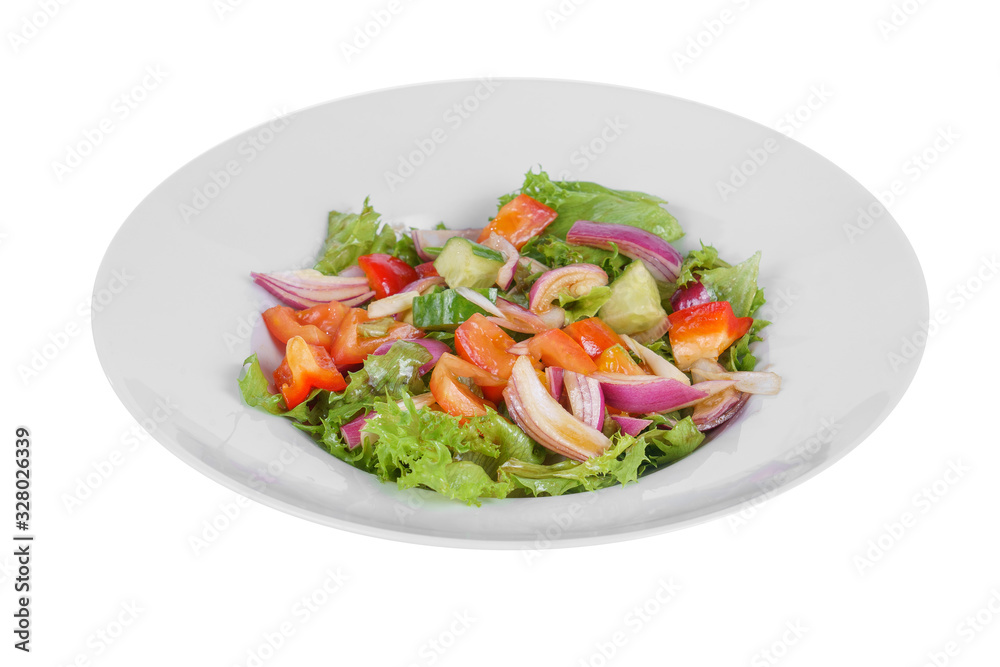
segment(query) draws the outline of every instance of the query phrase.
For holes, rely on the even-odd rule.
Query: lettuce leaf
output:
[[[755,302],[764,302],[762,293],[758,296],[759,289],[757,285],[760,257],[760,251],[746,260],[734,266],[716,268],[702,271],[700,275],[701,282],[718,301],[727,301],[731,304],[734,314],[738,317],[745,317],[750,316],[756,311]]]
[[[685,285],[696,280],[695,272],[730,266],[727,262],[723,261],[719,258],[717,250],[713,246],[705,245],[702,241],[700,249],[690,251],[682,263],[678,277],[676,281],[677,285]]]
[[[521,249],[521,254],[537,260],[551,268],[556,268],[579,263],[590,263],[601,267],[609,275],[609,282],[613,282],[624,270],[631,260],[627,257],[618,253],[616,249],[612,251],[571,244],[556,236],[544,234],[533,238]]]
[[[301,403],[292,410],[288,410],[281,393],[271,394],[268,390],[269,381],[262,371],[256,353],[244,360],[244,366],[250,365],[243,377],[237,380],[243,399],[249,406],[259,408],[271,414],[302,422],[310,422],[314,419],[308,404],[321,393],[330,393],[322,390],[314,390],[306,400]]]
[[[571,323],[581,319],[595,316],[600,309],[611,297],[611,288],[607,286],[598,286],[592,288],[587,295],[580,297],[575,297],[565,292],[559,294],[558,299],[559,305],[566,311],[566,322]]]
[[[355,264],[359,256],[376,253],[386,253],[396,256],[413,265],[420,263],[410,234],[397,235],[393,228],[387,224],[380,222],[380,214],[375,211],[366,198],[360,214],[331,211],[328,217],[328,231],[321,255],[314,268],[327,275],[333,275]]]
[[[644,229],[660,236],[668,241],[675,241],[683,236],[683,231],[674,217],[662,206],[667,201],[655,196],[635,191],[615,190],[590,182],[576,181],[552,181],[544,170],[537,173],[529,171],[519,192],[527,195],[556,210],[559,216],[545,231],[545,235],[565,239],[565,235],[577,220],[583,220],[630,225]],[[500,198],[501,206],[517,195],[511,194]]]
[[[653,453],[649,460],[658,467],[673,463],[689,455],[703,443],[705,435],[698,430],[690,416],[680,420],[673,420],[670,428],[656,428],[663,423],[654,418],[654,424],[646,431],[641,434],[636,438],[652,448]]]

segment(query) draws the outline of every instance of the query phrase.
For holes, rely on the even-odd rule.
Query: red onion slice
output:
[[[692,416],[692,420],[699,431],[706,431],[714,429],[730,421],[740,413],[749,399],[749,394],[737,391],[733,386],[713,396],[696,405]]]
[[[623,415],[611,415],[611,419],[617,422],[622,431],[628,435],[632,436],[636,436],[653,423],[653,420],[639,418]]]
[[[661,321],[649,328],[633,335],[634,340],[641,344],[645,344],[653,342],[663,337],[670,329],[670,321],[668,316],[664,316]]]
[[[461,286],[454,289],[457,293],[468,301],[472,303],[491,315],[498,317],[502,317],[503,313],[496,305],[483,295],[468,287]]]
[[[631,351],[641,358],[648,368],[656,375],[662,377],[672,378],[687,385],[691,385],[691,380],[681,371],[665,359],[651,350],[625,334],[620,334],[620,337],[624,340]]]
[[[729,380],[735,382],[734,388],[738,391],[753,394],[775,395],[780,391],[781,377],[772,372],[746,371],[729,372],[723,366],[712,360],[703,358],[694,362],[691,367],[692,376],[699,382],[708,381]]]
[[[420,295],[420,291],[405,291],[373,302],[367,307],[369,319],[379,319],[384,317],[393,316],[411,309],[412,307],[413,299]]]
[[[671,296],[670,301],[673,311],[677,311],[698,305],[711,302],[715,300],[701,282],[696,280],[684,287],[680,288]]]
[[[373,410],[362,414],[343,425],[340,430],[341,435],[347,445],[348,449],[352,450],[363,443],[366,440],[374,440],[374,436],[361,432],[368,419],[375,414]]]
[[[605,416],[605,403],[600,382],[585,375],[566,370],[563,374],[563,380],[573,414],[584,423],[599,431],[603,428]]]
[[[605,271],[596,265],[582,263],[569,265],[548,271],[543,274],[533,283],[529,295],[529,307],[532,312],[541,316],[552,309],[552,304],[564,291],[575,297],[582,297],[587,295],[593,287],[604,286],[608,284],[608,277]]]
[[[549,392],[555,400],[559,401],[562,395],[563,386],[564,370],[558,367],[550,366],[545,369],[546,376],[549,386]]]
[[[500,268],[496,282],[499,287],[504,290],[508,290],[514,278],[515,273],[520,257],[520,255],[515,246],[506,239],[495,233],[491,233],[491,235],[484,241],[480,244],[500,252],[505,259],[505,264]]]
[[[566,242],[573,244],[609,249],[614,245],[621,254],[643,262],[656,279],[662,282],[672,282],[676,280],[683,260],[679,252],[664,239],[643,229],[629,225],[593,222],[589,221],[577,221],[566,235]]]
[[[419,371],[421,375],[428,373],[438,361],[443,354],[451,351],[450,347],[442,341],[431,339],[421,338],[419,339],[402,339],[408,342],[418,344],[425,348],[431,355],[431,360],[420,367]],[[385,355],[396,341],[387,341],[378,347],[373,353],[375,355]]]
[[[430,276],[432,277],[421,278],[403,287],[401,291],[403,292],[414,291],[420,292],[421,296],[433,287],[446,284],[444,278],[439,276]]]
[[[636,376],[612,373],[597,372],[588,376],[601,382],[606,403],[612,407],[634,414],[640,414],[666,412],[692,406],[714,394],[720,392],[733,385],[734,381],[721,381],[701,383],[700,387],[688,386],[674,379],[655,376]]]
[[[504,317],[514,324],[520,327],[530,329],[522,332],[526,333],[541,333],[553,328],[559,328],[550,326],[537,315],[526,309],[514,303],[502,298],[498,298],[496,305],[502,312]]]
[[[268,273],[251,272],[252,280],[286,304],[298,308],[305,308],[328,303],[335,300],[343,302],[360,296],[369,291],[368,280],[362,277],[327,276],[310,268],[305,270]]]

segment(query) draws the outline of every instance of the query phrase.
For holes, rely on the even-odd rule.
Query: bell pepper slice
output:
[[[419,329],[404,322],[395,322],[389,326],[384,336],[368,338],[359,335],[358,325],[368,321],[368,316],[366,310],[353,308],[345,317],[334,340],[331,350],[331,355],[337,366],[342,367],[361,363],[384,343],[397,340],[412,338],[421,338],[425,334]]]
[[[595,360],[606,350],[615,345],[625,346],[624,341],[613,329],[602,320],[596,317],[590,317],[568,325],[563,330],[581,346],[591,358]]]
[[[394,256],[382,253],[359,256],[358,264],[367,277],[371,289],[375,291],[377,300],[400,292],[406,286],[419,278],[417,271],[404,261]]]
[[[699,358],[717,359],[720,354],[748,332],[753,322],[753,317],[736,318],[730,303],[725,301],[719,301],[697,305],[669,314],[670,326],[668,333],[671,346],[678,368],[686,371]]]
[[[571,371],[587,375],[598,370],[596,364],[586,352],[583,347],[561,329],[553,329],[530,338],[528,344],[529,355],[534,359],[539,360],[546,366],[556,366]]]
[[[481,243],[488,239],[493,232],[507,240],[519,250],[532,238],[542,232],[557,216],[556,211],[525,194],[521,194],[500,208],[496,216],[483,230],[477,241]]]
[[[622,345],[615,345],[606,349],[598,358],[596,362],[599,371],[603,372],[616,373],[631,375],[647,375],[642,369],[632,358]]]
[[[303,337],[295,336],[287,341],[285,357],[274,374],[275,385],[282,395],[289,410],[293,409],[308,397],[312,390],[317,388],[332,391],[340,391],[346,388],[346,382],[324,347],[308,344]]]

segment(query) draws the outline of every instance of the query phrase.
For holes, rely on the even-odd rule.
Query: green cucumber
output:
[[[495,283],[500,269],[505,263],[503,255],[499,252],[462,237],[452,237],[446,243],[434,263],[434,267],[440,276],[444,278],[449,287],[488,288]]]
[[[598,312],[598,316],[617,333],[631,334],[646,330],[661,321],[667,315],[661,304],[657,283],[653,276],[641,261],[635,260],[628,265],[625,270],[611,285],[611,295]]]
[[[430,330],[452,330],[475,314],[487,314],[483,309],[458,294],[456,290],[449,289],[414,298],[412,307],[413,325],[419,328]],[[476,291],[486,297],[491,303],[495,303],[498,296],[498,291],[495,287],[490,289],[477,289]]]

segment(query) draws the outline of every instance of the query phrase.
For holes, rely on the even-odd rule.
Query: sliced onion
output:
[[[713,297],[698,279],[684,287],[680,288],[671,296],[670,301],[673,311],[681,310],[691,307],[715,301]]]
[[[609,249],[615,246],[621,254],[643,262],[656,279],[662,282],[673,282],[679,274],[683,259],[680,254],[672,245],[662,238],[640,228],[629,225],[593,222],[589,221],[577,221],[566,235],[566,243]]]
[[[403,287],[401,292],[414,291],[424,294],[433,287],[446,284],[445,279],[439,276],[431,276],[429,277],[421,278]]]
[[[251,272],[252,280],[286,304],[298,308],[305,308],[328,303],[335,300],[343,302],[360,297],[369,291],[367,277],[357,277],[327,276],[313,269],[268,273]]]
[[[691,367],[692,376],[698,381],[727,380],[736,381],[734,386],[737,391],[753,394],[773,395],[778,393],[781,385],[781,377],[771,372],[749,371],[730,372],[713,360],[703,358],[694,362]]]
[[[377,319],[398,314],[403,312],[412,308],[413,299],[420,295],[420,291],[406,291],[372,302],[367,309],[369,319]]]
[[[511,322],[521,327],[525,327],[531,329],[523,333],[541,333],[555,327],[550,326],[537,315],[526,309],[514,303],[498,297],[496,305],[502,312],[504,317]]]
[[[513,279],[520,257],[519,253],[514,245],[506,239],[495,233],[491,233],[489,237],[480,244],[500,252],[505,259],[505,264],[500,268],[496,282],[499,287],[504,290],[508,290]]]
[[[529,271],[529,275],[532,275],[546,272],[550,270],[548,266],[539,261],[529,257],[524,257],[522,256],[519,261],[521,266],[526,266]]]
[[[538,316],[542,321],[544,325],[547,329],[554,329],[561,328],[566,324],[565,319],[565,310],[560,307],[551,307],[550,309]]]
[[[340,277],[361,277],[365,276],[364,272],[359,265],[355,264],[348,267],[337,274]]]
[[[503,317],[503,312],[497,306],[486,297],[470,288],[466,287],[457,287],[455,289],[458,294],[478,307],[496,317]]]
[[[578,461],[584,461],[599,455],[611,447],[611,441],[599,431],[585,424],[566,411],[548,392],[537,376],[530,359],[521,356],[514,365],[510,380],[503,393],[509,411],[513,419],[527,434],[549,450]]]
[[[415,339],[402,339],[408,342],[420,345],[426,349],[431,355],[431,360],[420,367],[419,371],[422,375],[428,373],[434,366],[443,354],[451,351],[451,349],[445,342],[434,339],[421,338]],[[375,355],[385,355],[396,341],[387,341],[378,347],[373,353]]]
[[[550,366],[545,369],[546,376],[549,387],[549,392],[555,400],[559,401],[562,395],[564,372],[562,368]]]
[[[507,349],[508,353],[520,356],[526,356],[530,354],[529,346],[530,338],[515,344]]]
[[[599,431],[603,428],[605,416],[605,404],[600,382],[585,375],[566,370],[563,374],[563,380],[573,414],[584,423]]]
[[[351,307],[357,307],[362,305],[371,299],[375,295],[375,291],[368,291],[352,299],[348,299],[341,301],[342,304]]]
[[[496,325],[506,329],[520,333],[532,334],[537,333],[536,329],[527,325],[522,322],[515,322],[503,317],[487,317],[486,319]]]
[[[648,368],[656,375],[662,377],[672,378],[687,385],[691,385],[691,380],[682,372],[672,364],[662,357],[627,335],[623,334],[619,334],[631,351],[641,358]]]
[[[413,230],[411,233],[418,256],[425,261],[433,260],[437,255],[426,252],[425,248],[442,247],[450,238],[458,236],[475,241],[481,233],[483,229],[445,230]]]
[[[634,334],[633,339],[642,344],[647,344],[655,341],[663,337],[670,327],[670,321],[668,316],[664,316],[659,322],[648,329]]]
[[[377,437],[362,431],[368,419],[375,414],[373,410],[362,414],[343,425],[340,430],[341,435],[348,447],[352,450],[366,441],[373,442]]]
[[[593,264],[573,264],[548,271],[543,274],[533,283],[529,295],[529,307],[531,312],[541,315],[552,309],[552,303],[558,298],[561,293],[567,292],[574,297],[582,297],[587,295],[593,287],[608,285],[608,276],[601,268]]]
[[[410,398],[416,409],[423,409],[435,404],[435,398],[431,392],[426,392],[426,393],[415,395]],[[405,407],[405,400],[396,402],[401,407]]]
[[[617,422],[622,431],[628,435],[632,436],[636,436],[653,423],[653,420],[633,417],[625,415],[611,415],[612,419]]]
[[[618,409],[634,414],[666,412],[692,406],[714,394],[720,392],[733,385],[733,381],[707,382],[696,388],[673,379],[656,376],[641,376],[613,373],[597,372],[589,376],[601,382],[607,404]]]
[[[732,419],[740,413],[749,399],[749,394],[737,391],[734,386],[710,397],[695,406],[692,416],[692,420],[699,431],[707,431],[718,427]]]

